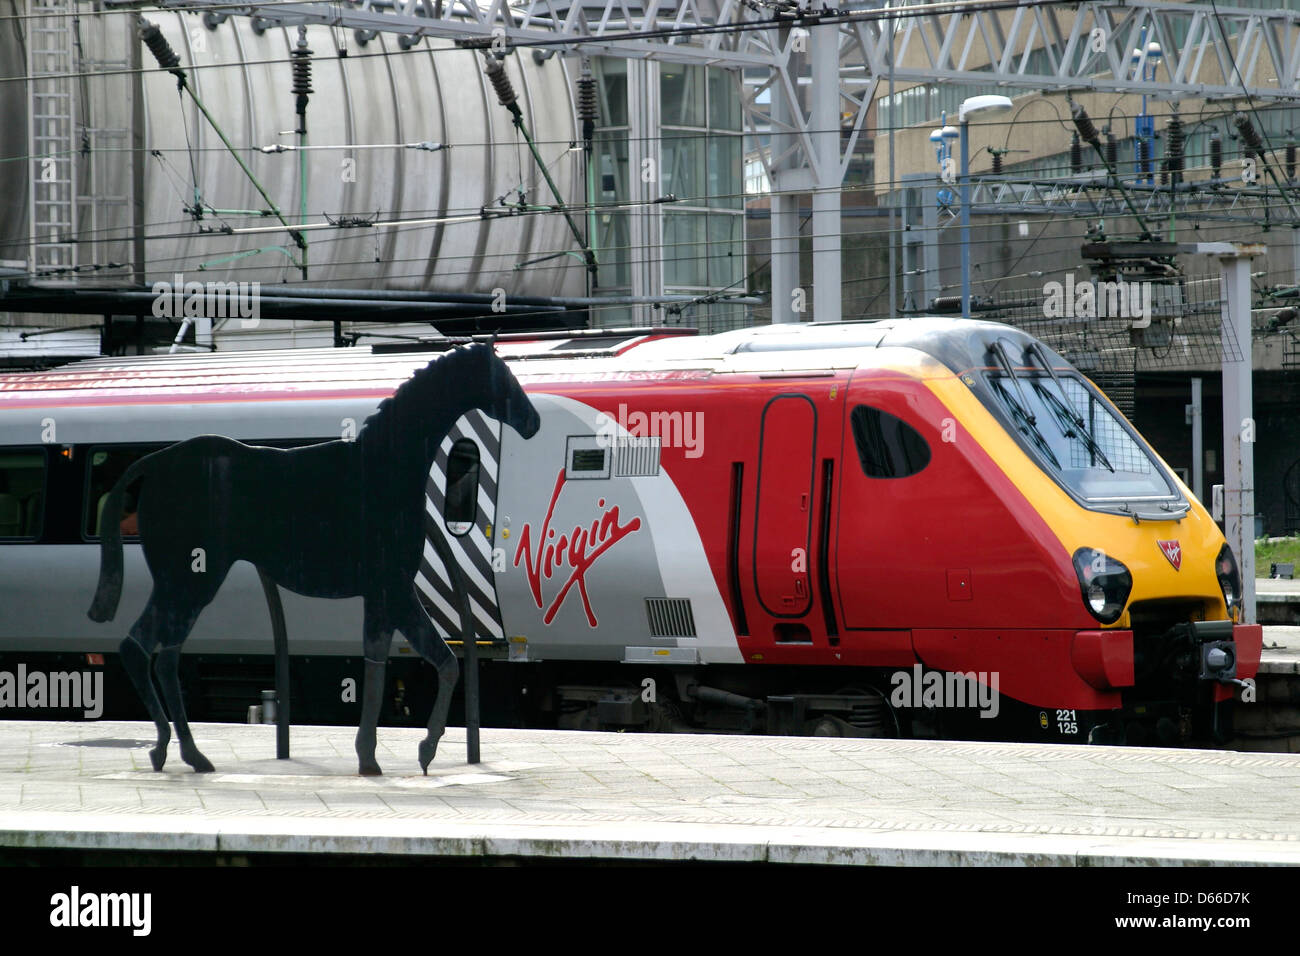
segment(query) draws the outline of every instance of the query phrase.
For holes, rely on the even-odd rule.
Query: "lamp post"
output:
[[[1136,178],[1150,184],[1154,182],[1154,117],[1148,113],[1147,95],[1143,92],[1141,112],[1134,120],[1136,163]],[[1133,50],[1130,57],[1135,79],[1139,74],[1143,82],[1154,82],[1163,53],[1159,43],[1153,40]]]
[[[962,318],[969,318],[971,314],[970,223],[969,144],[968,118],[975,113],[992,110],[1003,111],[1011,109],[1012,101],[1008,96],[988,94],[971,97],[963,101],[959,108],[958,117],[961,133],[960,137],[961,163],[960,171],[961,195],[961,261],[962,283]]]

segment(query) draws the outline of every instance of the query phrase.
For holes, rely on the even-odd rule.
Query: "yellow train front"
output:
[[[896,679],[892,704],[923,720],[930,706],[945,709],[941,722],[964,724],[958,735],[1139,744],[1223,741],[1230,733],[1231,700],[1258,670],[1262,628],[1238,623],[1241,582],[1235,557],[1211,516],[1108,400],[1063,358],[1023,332],[988,322],[899,323],[879,343],[876,359],[855,371],[846,408],[859,457],[884,454],[921,465],[899,474],[859,477],[845,461],[843,496],[858,496],[865,506],[838,526],[839,577],[871,581],[869,618],[875,628],[908,628],[918,664],[914,680]],[[973,673],[980,688],[996,684],[998,721],[983,722],[990,708],[944,708],[953,693],[950,676]]]

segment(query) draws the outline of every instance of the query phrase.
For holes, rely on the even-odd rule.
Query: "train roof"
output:
[[[949,318],[919,318],[841,323],[807,323],[753,327],[700,337],[669,329],[598,330],[583,334],[502,337],[495,346],[523,382],[679,378],[688,373],[705,376],[720,372],[772,373],[846,369],[872,363],[871,352],[902,347],[925,352],[955,372],[982,365],[989,342],[995,338],[1030,341],[1022,331],[996,323]],[[0,406],[65,406],[384,397],[454,340],[341,348],[199,352],[89,359],[45,371],[0,374]]]

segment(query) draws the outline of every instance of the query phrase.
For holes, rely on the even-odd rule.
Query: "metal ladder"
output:
[[[29,231],[30,245],[28,268],[31,273],[54,272],[72,282],[70,271],[77,263],[76,246],[73,237],[77,190],[76,175],[74,104],[73,100],[75,60],[73,53],[71,19],[75,0],[27,0],[27,55],[30,179]]]
[[[1284,371],[1294,372],[1300,370],[1300,343],[1297,339],[1296,335],[1284,330],[1285,346],[1282,358],[1282,367]]]

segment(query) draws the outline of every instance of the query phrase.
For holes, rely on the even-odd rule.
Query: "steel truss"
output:
[[[1300,226],[1300,216],[1279,190],[1245,186],[1221,179],[1180,184],[1172,190],[1168,185],[1126,182],[1124,186],[1138,212],[1152,220],[1173,215],[1192,221],[1242,222],[1258,226]],[[1104,174],[1061,179],[1021,179],[1009,176],[971,178],[972,213],[979,215],[1021,214],[1048,214],[1075,217],[1129,217],[1129,207]],[[1295,188],[1292,200],[1300,195],[1299,187]]]
[[[247,2],[224,4],[217,0],[167,0],[146,4],[106,0],[105,7],[138,7],[254,17],[269,25],[321,24],[357,30],[396,33],[417,44],[423,36],[496,43],[502,51],[532,47],[535,55],[600,55],[642,60],[702,64],[745,72],[742,94],[747,133],[770,138],[770,150],[761,151],[772,185],[773,321],[799,320],[797,192],[813,193],[813,288],[818,319],[840,318],[839,192],[872,101],[887,76],[897,85],[946,83],[996,85],[1013,90],[1063,90],[1144,94],[1164,99],[1243,98],[1270,101],[1300,99],[1300,11],[1243,9],[1224,4],[1123,0],[1064,3],[1054,0],[975,0],[971,2],[914,3],[909,0],[848,0],[848,9],[831,8],[824,0],[571,0],[350,0],[326,3]],[[1145,79],[1148,44],[1158,42],[1163,53],[1153,82]]]

